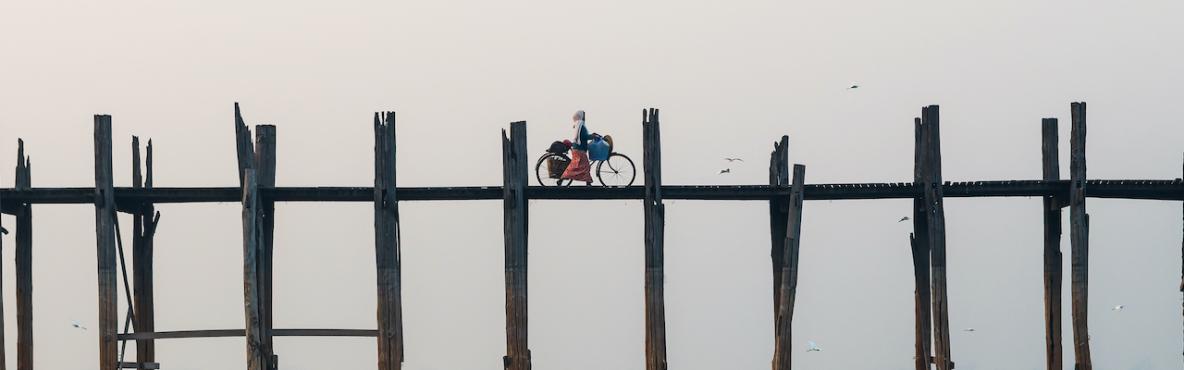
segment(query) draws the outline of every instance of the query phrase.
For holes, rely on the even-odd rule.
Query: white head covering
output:
[[[580,121],[584,121],[585,117],[585,112],[582,110],[578,110],[573,116],[574,120],[578,122]]]

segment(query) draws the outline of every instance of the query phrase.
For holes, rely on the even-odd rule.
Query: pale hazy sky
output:
[[[666,184],[764,184],[769,145],[783,134],[791,135],[791,161],[806,164],[808,182],[909,181],[912,171],[912,119],[924,104],[941,104],[945,179],[956,181],[1040,177],[1040,118],[1061,117],[1062,158],[1067,160],[1069,102],[1089,102],[1089,178],[1180,178],[1184,138],[1180,86],[1184,86],[1184,1],[950,1],[482,1],[308,2],[10,1],[0,2],[0,183],[11,187],[17,137],[24,138],[33,162],[33,186],[92,186],[92,114],[113,114],[117,185],[130,185],[130,135],[155,139],[157,186],[235,186],[232,102],[241,102],[248,122],[278,126],[278,185],[372,185],[372,111],[398,110],[399,186],[494,185],[500,183],[499,130],[515,120],[528,120],[532,152],[569,133],[571,112],[586,109],[590,129],[614,135],[619,150],[640,160],[640,109],[661,107]],[[531,202],[530,336],[535,369],[643,369],[643,213],[637,201]],[[800,280],[794,329],[795,369],[910,369],[912,365],[912,272],[907,243],[909,200],[810,202],[804,208]],[[772,325],[767,202],[668,202],[666,251],[668,349],[672,370],[767,369],[772,354]],[[500,369],[504,345],[501,207],[497,201],[402,204],[407,369]],[[953,357],[960,369],[1043,369],[1040,199],[947,199],[950,325],[979,331],[952,334]],[[1091,200],[1091,334],[1098,369],[1177,369],[1181,367],[1180,202]],[[282,204],[277,207],[275,326],[373,328],[375,293],[371,204]],[[164,205],[156,244],[157,326],[160,331],[243,327],[239,205]],[[93,326],[97,316],[92,206],[35,206],[34,247],[35,358],[40,369],[92,369],[97,358],[95,333],[71,329],[74,318]],[[373,339],[278,338],[276,350],[285,369],[376,368]],[[242,338],[158,341],[158,358],[167,369],[237,368],[245,358]],[[11,234],[3,259],[9,364],[16,363]],[[725,155],[746,158],[729,176],[717,176]],[[805,354],[805,340],[816,340],[825,351]],[[580,238],[562,233],[571,226],[587,230]]]

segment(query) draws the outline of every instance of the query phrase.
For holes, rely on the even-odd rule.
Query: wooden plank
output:
[[[934,361],[938,370],[949,370],[955,366],[951,358],[949,333],[946,271],[944,205],[942,188],[939,108],[935,104],[922,109],[922,126],[925,136],[926,159],[924,165],[926,172],[924,187],[928,241],[930,247],[934,342]]]
[[[913,210],[912,215],[913,231],[910,235],[910,243],[914,268],[915,302],[915,348],[914,361],[916,370],[927,370],[931,368],[932,358],[932,328],[930,274],[930,246],[928,240],[928,220],[924,196],[913,198]],[[928,150],[926,146],[925,134],[920,117],[914,119],[915,134],[914,157],[914,184],[924,184],[927,172],[925,166]]]
[[[151,362],[120,362],[117,368],[124,369],[148,369],[153,370],[160,369],[159,363]]]
[[[228,337],[245,337],[245,329],[211,329],[207,330],[168,331],[158,332],[139,332],[117,335],[117,340],[175,339],[211,338]],[[371,329],[358,329],[295,328],[291,329],[273,329],[272,335],[278,337],[378,337],[378,331]]]
[[[32,208],[30,204],[26,203],[19,207],[16,217],[16,226],[15,239],[16,243],[15,258],[16,287],[17,329],[17,370],[33,370],[34,341],[33,334],[33,318],[32,253]],[[24,190],[31,189],[31,162],[29,157],[25,156],[23,140],[18,140],[18,162],[15,188]]]
[[[941,186],[945,198],[1019,197],[1067,196],[1070,181],[1015,180],[945,183]],[[158,203],[214,203],[237,202],[241,199],[241,189],[233,187],[156,187],[150,190],[121,187],[115,189],[117,203],[128,204],[147,202]],[[1090,190],[1086,197],[1094,198],[1184,201],[1184,192],[1176,180],[1125,180],[1096,180],[1087,180]],[[689,200],[767,201],[774,198],[788,196],[790,190],[762,185],[663,185],[663,199]],[[923,194],[914,183],[901,183],[886,187],[872,187],[868,184],[805,184],[805,201],[835,200],[913,199]],[[373,202],[373,187],[326,187],[281,187],[268,191],[261,191],[262,198],[282,202]],[[92,204],[94,189],[89,187],[37,188],[19,191],[11,188],[0,188],[0,193],[5,199],[1,208],[5,214],[14,214],[18,203],[43,204]],[[532,200],[644,200],[644,185],[623,188],[593,187],[527,187],[526,193]],[[400,201],[502,200],[503,194],[502,186],[467,186],[463,187],[399,187]]]
[[[133,214],[134,226],[132,254],[133,262],[133,295],[136,332],[151,332],[155,330],[154,321],[154,280],[153,266],[154,236],[159,218],[151,202],[139,203]],[[153,189],[153,149],[151,139],[147,144],[145,150],[143,170],[141,168],[139,141],[138,137],[133,136],[133,189]],[[155,342],[151,339],[136,341],[137,363],[149,364],[155,363]]]
[[[1071,183],[1069,195],[1071,254],[1071,303],[1075,361],[1075,370],[1092,370],[1092,361],[1090,353],[1087,315],[1088,289],[1088,216],[1085,205],[1086,180],[1086,103],[1074,101],[1071,105],[1072,125],[1071,129],[1070,170]]]
[[[374,120],[375,148],[375,172],[373,200],[374,204],[375,246],[377,286],[378,368],[382,370],[400,370],[403,362],[401,295],[401,248],[399,230],[398,198],[396,188],[396,152],[395,141],[396,129],[395,112],[375,113]]]
[[[779,311],[781,274],[784,267],[785,233],[785,228],[788,218],[788,207],[785,198],[773,198],[769,200],[770,214],[770,225],[771,243],[770,254],[772,267],[773,313],[775,322]],[[788,136],[782,136],[779,142],[775,142],[770,158],[769,177],[769,186],[774,187],[789,186],[788,149]]]
[[[238,189],[242,189],[245,184],[242,178],[247,168],[254,168],[254,162],[253,160],[255,151],[252,143],[250,130],[247,126],[241,114],[239,105],[236,101],[234,104],[234,109],[236,137],[236,149],[238,169],[237,176],[240,182]]]
[[[793,351],[792,336],[792,321],[797,289],[802,207],[805,166],[799,164],[794,165],[791,195],[788,201],[788,215],[785,235],[786,233],[783,271],[781,275],[779,302],[778,306],[776,335],[773,363],[773,370],[791,370],[791,355]]]
[[[1181,282],[1179,288],[1182,294],[1184,294],[1184,238],[1182,238],[1181,251],[1182,260],[1181,267]],[[1184,193],[1184,176],[1182,176],[1180,180],[1181,188]],[[1184,303],[1182,303],[1182,312],[1184,312]],[[2,321],[0,321],[0,329],[2,329]],[[2,313],[2,309],[0,309],[0,313]],[[2,340],[0,340],[0,344],[2,344]],[[1184,171],[1181,172],[1184,174]],[[0,356],[2,356],[1,352]]]
[[[99,370],[113,370],[118,363],[115,337],[118,327],[116,260],[116,247],[114,221],[116,214],[113,186],[111,116],[107,115],[94,115],[95,184],[93,201],[96,213],[96,243],[98,298],[98,322],[97,333],[99,337]]]
[[[263,330],[259,304],[260,298],[257,257],[258,259],[260,238],[257,212],[261,204],[257,191],[258,185],[255,170],[247,167],[243,175],[244,184],[242,204],[244,287],[245,333],[248,370],[271,370],[269,351],[261,334]]]
[[[260,239],[257,271],[259,280],[258,285],[260,294],[259,299],[259,307],[261,327],[260,336],[265,344],[264,348],[268,351],[265,355],[274,360],[275,354],[271,331],[273,326],[273,276],[274,234],[274,201],[262,197],[257,214],[258,219]],[[259,189],[271,190],[275,188],[276,168],[276,129],[274,125],[256,125],[254,164]]]
[[[645,254],[645,280],[646,370],[666,370],[667,366],[664,297],[664,206],[662,202],[660,121],[658,109],[651,108],[643,111],[643,165],[645,184],[644,214]]]
[[[525,190],[527,182],[527,168],[530,158],[526,151],[526,122],[511,122],[510,137],[502,131],[503,165],[503,187],[505,254],[506,308],[507,355],[503,357],[504,368],[508,370],[529,370],[531,366],[531,358],[528,342],[527,278],[528,274],[528,204]]]
[[[1059,205],[1060,202],[1056,196],[1047,196],[1043,198],[1044,228],[1044,285],[1046,348],[1046,370],[1062,370],[1063,366],[1061,317],[1062,317],[1061,299],[1062,275],[1062,253],[1060,249],[1062,212]],[[1058,119],[1045,117],[1042,121],[1042,171],[1044,180],[1059,180],[1058,135]]]

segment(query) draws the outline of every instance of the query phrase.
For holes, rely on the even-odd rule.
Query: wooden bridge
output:
[[[770,156],[769,185],[733,186],[679,186],[662,184],[658,109],[643,109],[644,185],[614,188],[529,187],[528,167],[533,159],[526,149],[526,122],[514,122],[502,135],[503,186],[489,187],[396,187],[395,112],[381,112],[374,115],[375,177],[374,187],[278,187],[275,182],[275,126],[256,125],[254,138],[235,104],[235,123],[240,184],[236,187],[154,188],[150,140],[142,158],[139,139],[133,136],[133,187],[113,187],[111,116],[94,116],[95,187],[82,188],[31,188],[31,167],[20,141],[14,188],[0,189],[0,211],[15,215],[17,340],[17,370],[33,370],[32,232],[32,211],[35,204],[94,204],[96,214],[99,370],[131,368],[154,369],[161,367],[155,358],[154,341],[178,338],[245,337],[249,370],[278,369],[280,357],[273,351],[273,336],[339,336],[376,337],[379,370],[401,369],[403,358],[399,203],[405,201],[504,200],[506,324],[507,350],[502,360],[507,370],[530,370],[530,351],[527,339],[527,247],[528,199],[624,199],[644,201],[646,370],[666,370],[664,282],[664,199],[767,201],[770,207],[771,259],[775,320],[773,370],[790,369],[792,320],[796,294],[802,202],[810,200],[914,198],[912,246],[915,277],[916,369],[954,369],[949,338],[943,198],[950,197],[1039,197],[1044,205],[1044,272],[1047,369],[1062,370],[1061,290],[1062,286],[1061,213],[1066,206],[1070,211],[1072,350],[1077,370],[1092,370],[1087,323],[1088,279],[1088,197],[1184,201],[1183,180],[1088,180],[1086,176],[1086,103],[1071,103],[1070,179],[1059,179],[1057,118],[1041,120],[1043,179],[957,182],[942,181],[938,106],[927,106],[915,121],[915,169],[912,183],[805,184],[803,165],[789,166],[788,136],[779,138]],[[374,204],[377,305],[376,329],[320,329],[274,328],[272,324],[272,257],[275,202],[369,202]],[[245,329],[154,331],[153,237],[160,217],[154,203],[242,202],[244,303]],[[129,276],[116,212],[132,214],[132,270]],[[136,359],[124,359],[121,345],[136,343]],[[4,369],[4,338],[0,334],[0,370]],[[129,300],[117,302],[120,281]],[[121,331],[119,305],[126,308]],[[1180,290],[1184,293],[1184,265]]]

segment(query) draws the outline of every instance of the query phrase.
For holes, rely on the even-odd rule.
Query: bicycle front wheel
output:
[[[619,153],[611,153],[607,159],[598,163],[596,169],[598,181],[604,186],[609,187],[623,187],[632,185],[635,179],[636,173],[633,161],[628,157]]]

